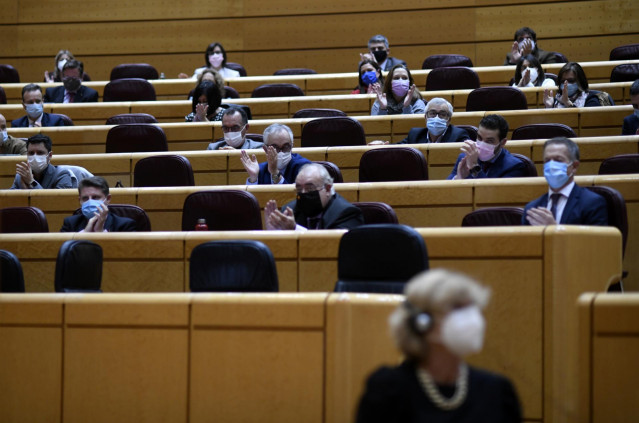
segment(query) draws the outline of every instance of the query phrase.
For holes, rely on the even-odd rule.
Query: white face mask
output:
[[[470,354],[478,352],[482,349],[485,327],[485,321],[478,306],[474,305],[451,311],[442,322],[441,331],[442,343],[452,352],[460,357],[464,357]]]
[[[291,152],[286,153],[282,152],[278,152],[280,153],[277,153],[277,169],[281,171],[286,168],[289,163],[290,162],[292,157]]]
[[[64,66],[67,62],[67,60],[65,59],[61,59],[63,60],[58,61],[57,66],[60,72],[61,71],[62,71]]]
[[[2,136],[1,137],[0,142],[4,142],[8,139],[8,135],[7,130],[2,130],[1,133]]]
[[[239,148],[240,147],[244,144],[244,140],[242,134],[242,130],[241,130],[237,132],[230,132],[224,133],[224,138],[227,144],[235,148]]]
[[[529,69],[530,83],[535,84],[535,83],[537,80],[538,76],[538,72],[537,68],[527,68]]]
[[[38,174],[42,172],[48,165],[48,155],[30,155],[27,160],[33,172]]]

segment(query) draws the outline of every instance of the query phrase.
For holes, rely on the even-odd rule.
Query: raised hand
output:
[[[16,164],[16,174],[20,175],[21,184],[23,189],[30,188],[33,181],[34,180],[31,168],[28,162],[20,162]]]
[[[196,106],[195,116],[193,120],[195,122],[203,122],[208,121],[207,115],[208,111],[208,104],[202,103],[198,103]]]
[[[513,64],[516,64],[521,57],[521,53],[519,49],[519,43],[516,41],[514,41],[511,51],[512,61]]]
[[[545,107],[548,108],[552,108],[554,104],[554,91],[552,90],[545,89],[543,95],[543,102]]]
[[[278,171],[277,166],[277,151],[271,146],[269,146],[263,145],[263,148],[266,154],[267,160],[267,164],[268,170],[271,175],[275,175]]]
[[[246,150],[241,150],[241,154],[240,159],[249,176],[248,178],[251,183],[257,182],[259,171],[259,164],[254,153],[250,158]]]
[[[522,74],[522,76],[519,84],[517,85],[521,87],[526,87],[530,81],[530,72],[529,68],[526,68]]]
[[[377,96],[377,100],[380,106],[381,111],[386,109],[388,104],[387,102],[386,93],[383,92],[381,86],[377,85],[374,90],[374,91]]]
[[[410,88],[406,95],[404,99],[403,107],[409,107],[412,103],[414,93],[417,88],[415,84],[413,84]]]

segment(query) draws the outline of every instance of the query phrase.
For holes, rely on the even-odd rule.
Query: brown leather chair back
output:
[[[625,200],[619,191],[610,187],[604,186],[587,186],[586,188],[602,196],[607,201],[608,221],[609,226],[613,226],[619,229],[622,235],[622,257],[625,252],[628,236],[628,227],[627,210]]]
[[[182,231],[193,231],[199,219],[205,219],[209,230],[262,230],[262,223],[260,207],[254,195],[250,192],[237,190],[213,190],[209,191],[201,191],[190,194],[185,200],[183,208],[182,223]]]
[[[603,160],[600,166],[598,173],[599,175],[618,174],[630,174],[639,173],[639,154],[624,154],[620,155],[616,155]]]
[[[523,216],[523,208],[517,207],[490,207],[475,210],[465,215],[462,221],[461,227],[501,226],[520,226]]]
[[[232,62],[227,62],[225,66],[226,67],[230,69],[234,70],[240,73],[240,76],[245,77],[247,76],[247,72],[245,68],[241,64]]]
[[[524,155],[516,153],[511,153],[511,155],[517,158],[524,163],[525,167],[525,173],[524,177],[537,177],[538,173],[536,167],[531,159]]]
[[[367,151],[361,156],[359,167],[359,182],[380,182],[403,181],[428,180],[428,170],[425,158],[421,151],[411,147],[388,147],[386,148],[375,148]]]
[[[301,147],[349,146],[366,145],[366,140],[363,127],[359,121],[348,117],[335,116],[315,119],[308,122],[303,126],[301,137]]]
[[[540,124],[533,124],[523,125],[515,129],[512,134],[511,140],[547,139],[550,139],[556,137],[564,137],[571,138],[576,137],[576,135],[572,128],[564,124],[554,123],[544,123]]]
[[[633,82],[639,78],[639,64],[622,64],[614,67],[611,72],[610,81],[611,83],[618,82]]]
[[[12,66],[8,64],[0,64],[0,83],[19,83],[20,79],[19,72]]]
[[[398,219],[396,214],[391,206],[382,202],[356,202],[352,204],[361,210],[365,225],[366,224],[399,224]]]
[[[294,84],[284,83],[279,84],[266,84],[259,86],[253,90],[251,97],[255,98],[274,97],[280,97],[303,96],[305,95],[302,89],[298,86]]]
[[[157,79],[159,78],[157,70],[152,65],[144,63],[134,63],[130,64],[121,64],[114,67],[111,72],[110,77],[111,81],[119,79],[130,78],[153,79]]]
[[[480,81],[476,72],[468,67],[439,67],[431,70],[428,74],[425,87],[426,91],[448,90],[467,89],[475,89],[480,87]]]
[[[157,155],[143,158],[136,163],[134,170],[134,187],[156,187],[179,186],[195,186],[192,167],[189,161],[186,157],[178,155]]]
[[[334,184],[335,183],[343,183],[343,177],[341,171],[338,166],[331,162],[325,161],[315,161],[314,163],[320,164],[325,167],[329,174],[333,179]]]
[[[0,209],[0,233],[38,233],[49,232],[48,223],[45,214],[38,208],[30,206],[24,206],[20,207],[10,207]]]
[[[148,152],[168,151],[168,144],[163,130],[158,126],[150,124],[127,124],[123,125],[118,125],[110,129],[107,134],[106,145],[106,153]]]
[[[316,108],[304,108],[306,109],[301,109],[294,113],[293,118],[310,118],[327,117],[340,116],[344,117],[347,116],[346,113],[336,109]]]
[[[620,46],[615,48],[611,50],[609,58],[610,61],[625,60],[635,60],[639,59],[639,42],[634,44],[629,44]]]
[[[285,68],[287,69],[282,69],[275,71],[273,75],[299,75],[318,74],[315,70],[307,68]]]
[[[429,56],[424,60],[422,65],[422,69],[433,69],[441,67],[451,67],[456,66],[473,67],[473,64],[470,58],[466,56],[457,54],[440,54],[438,55],[433,55]]]
[[[483,87],[471,91],[468,96],[466,106],[466,111],[486,111],[509,110],[524,110],[528,108],[526,95],[520,90],[513,87]]]
[[[123,79],[118,79],[108,82],[104,88],[103,101],[105,102],[128,101],[156,101],[156,96],[155,89],[151,83],[144,79],[138,78],[125,78]]]
[[[107,125],[119,125],[123,124],[144,123],[152,124],[153,123],[158,123],[157,119],[153,116],[149,114],[143,113],[130,113],[126,114],[120,114],[109,117],[105,123]]]

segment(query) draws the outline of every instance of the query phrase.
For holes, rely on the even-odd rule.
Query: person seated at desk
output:
[[[221,121],[222,119],[224,110],[221,106],[222,99],[219,88],[215,83],[205,80],[198,85],[194,91],[192,99],[192,112],[184,118],[186,122],[198,122]]]
[[[515,32],[511,51],[507,54],[504,65],[515,65],[521,57],[531,54],[543,64],[557,63],[557,58],[554,52],[548,52],[539,48],[535,31],[528,27],[522,27]]]
[[[374,59],[362,58],[359,64],[358,71],[358,76],[359,84],[350,94],[376,94],[376,87],[383,86],[384,84],[384,78],[380,66]]]
[[[622,135],[632,135],[639,134],[639,79],[634,81],[630,89],[630,99],[634,110],[632,115],[627,116],[624,118],[622,130]]]
[[[533,55],[529,54],[520,58],[517,64],[515,72],[514,81],[512,86],[521,88],[526,87],[537,87],[541,86],[546,87],[555,87],[555,82],[549,78],[545,78],[545,74],[539,60]]]
[[[447,179],[503,178],[510,177],[521,177],[525,175],[525,166],[523,162],[509,153],[504,147],[507,143],[508,123],[501,115],[492,114],[484,117],[479,123],[477,137],[477,141],[466,140],[461,148],[462,152],[459,156],[451,172]]]
[[[387,75],[383,88],[379,86],[374,86],[375,91],[377,98],[372,107],[371,111],[371,115],[415,114],[420,114],[424,112],[425,108],[425,104],[419,91],[416,86],[408,68],[404,65],[400,64],[392,68]]]
[[[281,211],[277,209],[277,204],[275,200],[269,200],[265,207],[265,220],[267,230],[292,230],[305,231],[309,229],[350,229],[365,223],[360,209],[349,202],[335,192],[333,181],[328,172],[321,164],[311,163],[303,166],[299,172],[295,181],[297,194],[297,198],[283,207]]]
[[[369,38],[368,45],[369,52],[379,65],[383,71],[387,71],[400,64],[406,66],[406,62],[402,60],[390,56],[390,51],[388,39],[384,36],[379,34]]]
[[[136,231],[137,227],[135,221],[129,218],[117,216],[109,212],[108,205],[110,203],[111,197],[108,184],[105,179],[99,176],[93,176],[81,180],[78,185],[79,199],[81,207],[82,213],[65,218],[60,232],[125,232]]]
[[[75,103],[98,102],[99,95],[97,91],[92,88],[82,85],[84,70],[82,62],[72,59],[65,62],[62,71],[62,78],[63,86],[47,88],[45,92],[44,99],[44,103]]]
[[[66,126],[60,115],[55,114],[43,113],[43,97],[41,87],[36,84],[26,84],[22,90],[22,105],[27,114],[27,115],[12,121],[12,127],[39,127],[62,126]]]
[[[216,86],[220,92],[220,97],[225,98],[226,96],[224,79],[222,77],[218,72],[211,68],[207,68],[197,77],[197,81],[194,89],[191,90],[189,94],[188,100],[192,101],[195,89],[199,86],[202,82],[207,81],[211,82],[216,85]]]
[[[246,134],[249,128],[248,117],[242,108],[232,106],[222,112],[222,130],[224,134],[224,140],[212,142],[208,145],[207,150],[212,150],[255,149],[262,148],[263,143],[246,138]]]
[[[10,189],[58,189],[73,188],[73,183],[70,173],[66,170],[62,170],[50,163],[52,156],[52,141],[48,136],[41,134],[35,134],[26,141],[27,151],[27,162],[21,162],[16,164],[16,176],[13,184]]]
[[[543,103],[546,108],[593,107],[615,105],[610,97],[606,92],[593,90],[589,90],[588,81],[582,66],[575,62],[567,62],[560,70],[558,74],[558,92],[555,97],[553,91],[548,89],[544,90]]]
[[[264,130],[263,137],[264,143],[263,147],[267,157],[267,162],[259,164],[254,153],[250,158],[246,150],[241,150],[241,161],[248,174],[247,184],[251,185],[256,184],[289,184],[294,183],[301,167],[311,162],[296,153],[292,153],[292,149],[294,145],[294,139],[292,131],[288,126],[276,123],[271,125]]]
[[[205,61],[205,66],[195,69],[192,78],[197,78],[206,68],[211,68],[217,71],[224,79],[241,77],[238,71],[226,67],[227,59],[227,54],[223,46],[218,42],[212,42],[207,48],[204,53]],[[188,78],[188,76],[184,73],[180,73],[177,78]]]
[[[20,139],[15,138],[7,133],[6,118],[0,113],[0,155],[22,155],[27,153],[26,142]]]

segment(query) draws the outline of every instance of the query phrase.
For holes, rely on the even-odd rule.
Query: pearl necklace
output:
[[[443,396],[440,392],[428,371],[422,368],[417,368],[417,376],[424,391],[434,405],[443,410],[452,410],[457,408],[463,403],[466,398],[468,390],[468,368],[463,362],[459,368],[458,376],[456,382],[455,394],[449,399]]]

